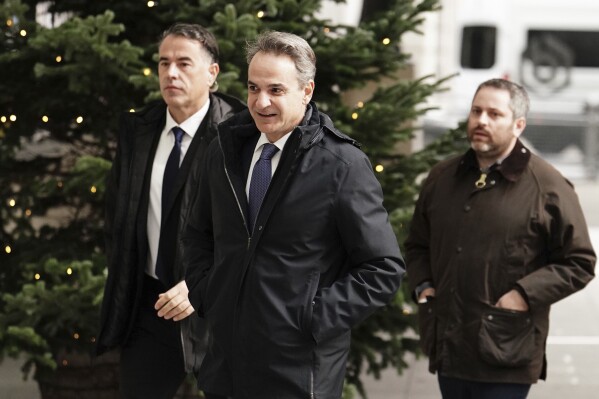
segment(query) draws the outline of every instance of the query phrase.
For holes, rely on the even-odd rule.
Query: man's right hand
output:
[[[427,297],[435,297],[435,292],[436,294],[435,288],[429,287],[427,288],[425,288],[420,294],[418,298],[418,303],[426,303],[427,301]]]

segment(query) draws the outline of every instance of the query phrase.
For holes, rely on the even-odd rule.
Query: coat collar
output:
[[[526,168],[531,158],[531,153],[529,149],[524,146],[522,142],[518,139],[511,153],[495,169],[500,173],[508,180],[513,182],[518,180]],[[462,157],[457,169],[456,174],[464,174],[473,169],[479,170],[478,162],[474,150],[469,149]]]

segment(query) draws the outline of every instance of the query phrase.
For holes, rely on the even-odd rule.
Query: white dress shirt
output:
[[[150,197],[147,219],[147,235],[149,247],[148,256],[146,267],[146,273],[155,278],[157,278],[155,271],[160,237],[162,201],[162,182],[167,161],[175,142],[175,137],[171,130],[173,127],[178,126],[185,131],[181,144],[181,154],[180,163],[182,163],[193,138],[208,111],[210,103],[209,98],[205,105],[197,112],[180,124],[176,123],[170,114],[167,107],[166,114],[166,124],[161,134],[153,161],[149,195]]]

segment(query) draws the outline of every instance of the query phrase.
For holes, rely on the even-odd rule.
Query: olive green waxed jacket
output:
[[[409,284],[413,290],[424,282],[429,282],[436,288],[436,297],[419,306],[421,345],[430,359],[430,372],[440,371],[445,376],[485,382],[533,383],[546,377],[545,346],[548,333],[550,305],[583,288],[594,276],[595,254],[590,241],[587,226],[576,194],[570,182],[545,161],[533,154],[518,141],[511,154],[482,180],[474,152],[470,150],[464,155],[441,162],[432,169],[424,184],[417,203],[406,244],[406,258]],[[494,307],[501,296],[513,289],[519,291],[529,304],[529,312],[516,312]]]

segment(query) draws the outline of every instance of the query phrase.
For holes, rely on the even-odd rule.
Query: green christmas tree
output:
[[[57,1],[5,0],[0,6],[0,68],[4,76],[0,83],[0,287],[0,353],[27,357],[26,367],[35,365],[38,379],[62,365],[60,356],[65,353],[92,353],[105,272],[102,231],[104,178],[114,151],[115,135],[119,113],[140,109],[147,101],[159,97],[156,72],[156,40],[162,31],[176,21],[199,23],[210,28],[218,38],[221,51],[220,91],[245,99],[247,67],[243,50],[246,41],[265,29],[293,32],[307,39],[314,49],[318,59],[315,97],[318,107],[330,115],[340,129],[360,142],[376,167],[398,240],[402,244],[418,189],[418,178],[435,162],[456,150],[462,131],[456,129],[417,154],[401,150],[412,138],[415,120],[426,111],[425,99],[442,88],[443,81],[430,78],[400,78],[411,57],[401,51],[401,37],[407,32],[416,32],[426,13],[439,9],[438,0],[391,0],[381,3],[357,26],[338,26],[314,16],[321,6],[321,0],[250,0],[230,2],[215,0],[167,0],[155,1],[111,0],[101,1],[65,0]],[[348,385],[365,395],[359,378],[365,372],[376,375],[391,366],[400,372],[406,365],[405,354],[418,351],[414,333],[415,317],[405,290],[388,306],[354,329],[347,378]],[[44,27],[35,21],[37,6],[46,6],[56,25]],[[348,93],[363,89],[367,84],[377,86],[361,101],[353,104]]]

